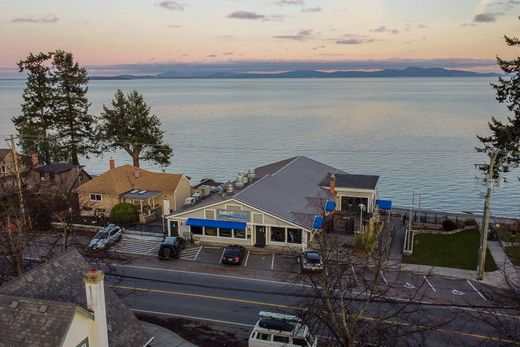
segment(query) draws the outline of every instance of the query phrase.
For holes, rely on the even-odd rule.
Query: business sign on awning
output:
[[[249,220],[250,218],[250,212],[248,211],[235,210],[217,209],[217,219],[244,220]]]

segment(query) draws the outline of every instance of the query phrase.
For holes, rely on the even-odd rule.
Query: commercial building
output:
[[[182,236],[188,238],[192,237],[201,243],[225,245],[230,244],[239,244],[244,246],[300,248],[306,248],[316,230],[321,227],[317,221],[324,213],[326,202],[334,202],[335,209],[355,212],[354,203],[364,203],[369,213],[374,209],[377,192],[378,176],[350,175],[343,171],[303,156],[298,156],[256,168],[240,174],[235,181],[226,183],[217,191],[209,194],[201,201],[167,216],[169,234]]]

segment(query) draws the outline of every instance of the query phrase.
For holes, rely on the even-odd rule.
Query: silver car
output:
[[[89,244],[89,248],[95,249],[97,250],[104,249],[113,243],[121,240],[123,231],[120,227],[113,224],[109,224],[109,225],[98,230],[96,234]]]

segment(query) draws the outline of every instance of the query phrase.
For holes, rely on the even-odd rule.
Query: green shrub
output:
[[[139,214],[136,207],[132,204],[128,203],[120,203],[113,207],[110,213],[110,218],[111,222],[125,227],[129,225],[138,221],[139,219]]]
[[[457,229],[457,225],[454,221],[450,220],[446,220],[442,222],[443,229],[446,231],[451,231]]]

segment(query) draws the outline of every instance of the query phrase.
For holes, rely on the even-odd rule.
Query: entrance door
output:
[[[256,242],[255,246],[258,247],[264,247],[266,244],[266,227],[264,226],[256,226],[256,230],[255,228],[256,234]]]

